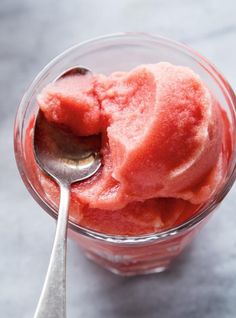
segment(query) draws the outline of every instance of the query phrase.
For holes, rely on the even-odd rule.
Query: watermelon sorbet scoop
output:
[[[141,65],[128,72],[115,72],[108,76],[100,74],[74,75],[62,78],[46,86],[37,97],[37,102],[49,123],[61,126],[79,136],[98,135],[101,140],[102,167],[94,176],[87,180],[73,185],[71,194],[70,215],[71,220],[84,227],[107,234],[128,235],[138,235],[163,230],[179,224],[194,214],[202,204],[208,202],[222,183],[226,164],[224,150],[226,125],[225,114],[207,87],[197,74],[187,67],[177,66],[164,62],[156,64]],[[52,204],[58,206],[59,190],[57,185],[37,167],[32,155],[32,165],[34,165],[35,181]]]

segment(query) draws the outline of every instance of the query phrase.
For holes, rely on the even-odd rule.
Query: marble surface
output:
[[[181,0],[172,1],[150,0],[121,0],[117,1],[101,0],[43,0],[39,1],[23,0],[0,0],[0,183],[0,256],[0,316],[5,318],[22,317],[32,317],[42,285],[51,249],[55,225],[51,218],[43,212],[26,191],[17,171],[13,155],[12,133],[14,116],[18,104],[27,86],[42,67],[57,54],[77,42],[107,33],[122,31],[139,31],[159,34],[182,41],[198,50],[212,61],[224,73],[234,89],[236,85],[235,66],[236,44],[235,0],[229,0]],[[174,318],[184,317],[231,318],[236,317],[236,198],[236,187],[234,187],[223,203],[220,209],[205,227],[195,241],[167,272],[157,275],[129,278],[118,277],[93,264],[84,257],[73,242],[69,241],[68,254],[68,317],[102,318],[140,317],[155,318],[159,317]]]

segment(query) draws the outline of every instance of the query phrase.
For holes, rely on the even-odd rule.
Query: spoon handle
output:
[[[70,196],[70,186],[67,184],[60,183],[60,203],[57,224],[56,233],[54,241],[53,247],[47,272],[44,284],[37,307],[34,318],[66,318],[66,253],[67,233],[68,215]]]

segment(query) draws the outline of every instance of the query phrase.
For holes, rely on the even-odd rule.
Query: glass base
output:
[[[130,277],[140,275],[145,275],[159,273],[163,272],[169,267],[157,267],[150,269],[143,269],[139,271],[125,271],[119,270],[115,268],[106,267],[106,269],[115,274],[121,276],[126,277]]]
[[[113,273],[114,274],[121,276],[128,277],[140,275],[145,275],[149,274],[160,273],[164,271],[169,267],[169,263],[164,265],[159,262],[161,264],[155,264],[155,266],[152,264],[147,264],[143,265],[139,263],[133,264],[128,264],[124,265],[111,263],[104,260],[91,253],[87,252],[85,254],[88,259],[94,262],[103,268]]]

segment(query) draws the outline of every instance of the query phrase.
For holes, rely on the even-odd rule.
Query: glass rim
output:
[[[170,46],[178,50],[182,50],[183,53],[190,56],[213,77],[219,87],[227,100],[234,122],[236,126],[236,97],[229,83],[213,64],[195,50],[177,41],[161,36],[146,33],[132,32],[124,32],[105,35],[93,38],[79,43],[67,49],[50,61],[37,75],[25,93],[18,108],[15,119],[14,140],[15,155],[18,169],[26,187],[42,208],[49,214],[56,219],[57,217],[57,210],[48,204],[45,200],[37,191],[25,173],[24,167],[19,162],[22,158],[22,128],[24,123],[23,119],[20,126],[17,124],[21,107],[23,107],[31,97],[31,93],[38,82],[44,79],[45,74],[70,53],[79,48],[89,44],[115,39],[132,37],[141,40],[152,41],[162,43]],[[236,161],[235,155],[236,151],[234,148],[230,164],[231,168],[227,174],[225,183],[211,199],[211,200],[200,207],[197,214],[178,226],[162,231],[144,234],[138,236],[122,235],[106,234],[91,230],[81,226],[69,219],[68,225],[70,229],[84,236],[114,244],[138,244],[156,241],[179,235],[184,231],[193,227],[205,219],[224,198],[232,186],[236,177]],[[20,134],[20,154],[21,158],[19,160],[17,153],[19,150],[16,144],[16,135]],[[234,142],[236,138],[236,133],[234,133]]]

